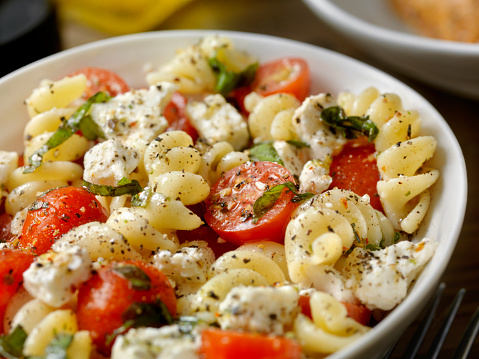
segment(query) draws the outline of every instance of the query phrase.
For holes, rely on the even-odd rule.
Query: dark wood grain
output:
[[[456,249],[442,279],[447,285],[443,300],[439,309],[438,318],[445,309],[459,288],[466,288],[467,292],[453,327],[452,333],[448,337],[440,358],[450,358],[468,321],[479,303],[479,188],[475,184],[479,177],[479,101],[469,100],[425,85],[397,73],[372,58],[366,53],[358,49],[346,39],[337,34],[320,20],[299,0],[195,0],[161,24],[156,30],[179,29],[219,29],[252,32],[279,36],[309,43],[333,50],[358,59],[388,72],[418,91],[441,113],[451,127],[461,146],[466,160],[469,186],[467,211],[463,227]],[[81,28],[76,27],[74,31],[67,29],[63,32],[71,38],[64,39],[66,44],[78,45],[78,38],[85,42],[89,37],[81,33]],[[392,358],[400,358],[405,345],[413,332],[412,328],[406,332],[403,340],[398,343],[397,354]],[[477,339],[470,358],[479,358],[479,344]],[[105,35],[85,30],[94,39]],[[65,23],[64,27],[73,26]]]

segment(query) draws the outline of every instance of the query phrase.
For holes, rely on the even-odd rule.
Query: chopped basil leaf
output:
[[[271,142],[264,142],[266,143],[261,143],[254,146],[249,150],[249,158],[253,161],[264,161],[275,162],[283,166],[285,165]]]
[[[142,327],[159,327],[163,325],[168,325],[174,323],[173,317],[164,303],[159,299],[152,303],[134,302],[122,316],[124,321],[132,321],[131,326],[135,328]]]
[[[45,209],[49,207],[49,202],[39,201],[35,200],[29,208],[28,210],[30,211],[34,211],[40,209]]]
[[[86,124],[82,126],[82,122],[85,118],[92,104],[109,101],[110,96],[103,92],[98,92],[87,100],[84,104],[77,109],[68,120],[63,122],[60,126],[52,135],[45,144],[32,154],[28,159],[28,164],[24,169],[24,173],[32,173],[42,164],[43,156],[51,149],[59,146],[69,138],[83,126],[87,131],[89,136],[91,133],[91,127],[88,123],[88,119]]]
[[[354,116],[347,116],[344,111],[340,106],[333,106],[324,109],[321,114],[321,119],[332,128],[342,132],[347,139],[357,138],[357,134],[367,135],[369,142],[373,141],[377,136],[379,131],[375,123],[369,119],[369,116],[364,117]]]
[[[71,344],[73,340],[73,335],[71,334],[62,333],[57,335],[53,338],[51,342],[45,349],[45,354],[44,359],[68,359],[67,354],[67,350]]]
[[[239,87],[248,85],[253,81],[256,71],[258,67],[258,63],[256,62],[247,66],[243,71],[237,72],[227,70],[226,66],[216,57],[209,58],[209,64],[213,71],[218,74],[218,78],[216,86],[216,91],[221,94],[225,96],[235,89]]]
[[[113,197],[120,196],[128,194],[133,196],[143,191],[143,189],[137,180],[130,180],[124,177],[119,181],[117,186],[103,185],[94,184],[83,180],[83,186],[89,189],[93,194],[103,196],[109,196]]]
[[[295,185],[292,181],[288,181],[281,184],[279,184],[265,191],[255,202],[253,206],[253,223],[255,223],[269,210],[273,207],[275,203],[279,198],[284,188],[288,189],[295,195],[292,200],[292,202],[299,202],[310,198],[314,196],[314,194],[309,192],[303,193],[298,193]]]
[[[79,128],[81,131],[84,137],[89,140],[94,140],[98,138],[105,138],[105,135],[101,129],[96,122],[94,122],[90,115],[87,115],[81,120],[79,124]]]
[[[151,289],[151,280],[149,276],[140,268],[134,265],[130,264],[120,264],[112,268],[114,271],[119,273],[129,281],[133,289],[138,290],[147,290]]]
[[[27,337],[27,333],[25,331],[21,326],[17,326],[10,334],[3,336],[2,334],[0,337],[0,356],[9,359],[23,358],[23,355],[22,355],[24,343]]]
[[[298,148],[302,148],[309,147],[311,146],[307,143],[302,141],[296,140],[288,140],[287,143],[294,146]]]
[[[125,332],[131,328],[148,327],[160,327],[164,325],[172,324],[174,320],[166,305],[158,298],[155,302],[151,303],[134,302],[123,314],[122,317],[124,324],[120,327],[116,329],[110,334],[106,336],[106,344],[110,345],[112,341],[116,339],[117,336]]]

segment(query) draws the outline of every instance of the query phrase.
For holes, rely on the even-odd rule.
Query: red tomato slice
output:
[[[230,95],[228,99],[240,112],[241,113],[247,117],[249,113],[246,109],[244,104],[244,100],[247,95],[252,92],[252,90],[251,86],[244,86],[246,87],[242,87],[234,89]]]
[[[6,308],[9,301],[21,285],[23,281],[23,272],[28,269],[34,258],[34,255],[23,251],[17,250],[4,249],[0,251],[0,334],[4,333],[3,322]]]
[[[171,100],[166,106],[162,115],[168,120],[169,126],[166,131],[170,131],[179,130],[183,131],[189,134],[195,142],[198,137],[198,134],[196,130],[192,125],[186,113],[186,108],[187,100],[181,93],[175,92],[172,96]]]
[[[35,202],[35,209],[29,209],[19,240],[19,246],[39,255],[48,251],[56,240],[71,229],[80,225],[94,221],[102,222],[106,222],[107,218],[107,211],[98,201],[95,196],[85,188],[81,187],[61,187],[52,190],[39,197]]]
[[[310,94],[310,76],[309,67],[306,61],[300,58],[280,58],[282,59],[260,65],[258,69],[252,85],[253,90],[264,96],[280,93],[288,93],[294,95],[298,100],[302,101]]]
[[[200,351],[204,359],[242,359],[246,358],[251,359],[299,359],[301,356],[301,347],[297,342],[289,338],[241,332],[213,329],[205,329],[202,333],[202,341]]]
[[[90,67],[86,67],[73,72],[67,76],[72,76],[80,74],[84,74],[87,78],[87,89],[83,97],[88,98],[100,91],[107,92],[112,96],[115,96],[122,93],[128,92],[130,88],[124,80],[117,74],[111,71],[102,68]]]
[[[0,243],[2,242],[6,242],[12,239],[13,237],[12,233],[11,232],[11,223],[13,218],[7,213],[4,213],[0,215]]]
[[[154,303],[158,300],[162,301],[172,316],[176,317],[176,296],[167,277],[157,268],[139,261],[126,261],[119,263],[111,263],[97,271],[87,282],[83,283],[79,290],[78,296],[77,317],[80,330],[88,330],[94,342],[102,353],[108,355],[114,342],[114,337],[109,340],[109,335],[113,334],[115,330],[125,324],[124,313],[135,303]],[[149,289],[135,288],[132,279],[118,272],[115,266],[128,265],[139,268],[150,279]],[[151,322],[148,326],[154,326]]]
[[[377,190],[377,183],[380,179],[380,177],[375,156],[374,157],[375,148],[373,144],[364,144],[360,141],[350,141],[343,149],[339,155],[333,157],[332,163],[330,167],[330,174],[333,179],[329,189],[336,187],[341,189],[350,190],[361,196],[368,194],[370,198],[370,203],[372,207],[383,212],[383,210]]]
[[[292,175],[287,169],[280,165],[272,162],[249,162],[233,169],[224,174],[213,186],[209,196],[205,202],[206,210],[205,219],[208,224],[223,239],[238,245],[261,240],[269,240],[283,243],[286,228],[292,212],[296,205],[291,202],[293,193],[285,189],[272,208],[263,215],[257,222],[253,224],[253,204],[266,190],[276,185],[289,181],[294,182]]]

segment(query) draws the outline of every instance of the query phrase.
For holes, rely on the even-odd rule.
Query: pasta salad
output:
[[[428,238],[411,240],[427,213],[439,171],[427,165],[437,148],[436,138],[420,134],[421,117],[414,109],[403,108],[401,99],[396,93],[381,93],[377,88],[367,87],[360,93],[310,94],[309,64],[302,58],[282,58],[262,64],[251,54],[240,51],[228,37],[210,36],[176,53],[169,62],[152,66],[145,75],[145,88],[132,89],[120,76],[106,69],[87,67],[54,80],[44,80],[24,102],[30,119],[24,129],[24,153],[0,151],[1,208],[0,223],[0,355],[9,358],[50,358],[54,355],[70,358],[240,358],[321,358],[337,351],[364,335],[407,296],[408,289],[436,251],[437,242]]]

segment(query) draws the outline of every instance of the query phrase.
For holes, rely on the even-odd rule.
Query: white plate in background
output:
[[[479,43],[467,43],[429,38],[416,34],[397,17],[387,0],[302,0],[306,5],[320,18],[341,34],[351,39],[353,43],[371,55],[405,75],[451,92],[475,99],[479,99]]]

